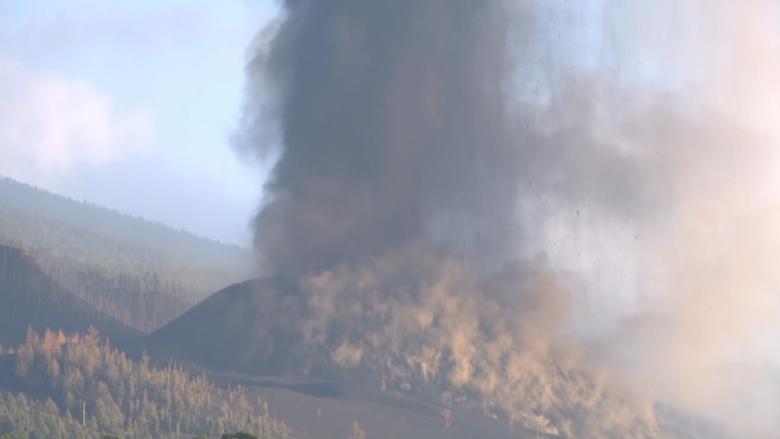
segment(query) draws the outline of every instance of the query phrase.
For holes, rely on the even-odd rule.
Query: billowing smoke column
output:
[[[307,298],[296,361],[312,369],[326,362],[411,390],[425,388],[441,395],[467,395],[488,401],[527,426],[570,437],[676,437],[675,427],[653,409],[653,399],[721,420],[735,433],[765,436],[776,429],[780,406],[763,373],[744,374],[743,358],[763,358],[777,333],[780,249],[777,132],[772,121],[780,116],[778,37],[770,32],[771,3],[755,0],[738,7],[728,2],[607,2],[596,17],[583,18],[557,2],[446,0],[287,0],[285,20],[260,36],[248,72],[247,98],[236,144],[256,157],[277,156],[254,227],[263,270],[296,283]],[[562,336],[573,329],[583,331],[576,338]]]
[[[448,224],[433,224],[436,218],[453,218],[466,226],[460,245],[467,239],[469,250],[498,251],[497,229],[505,232],[517,201],[516,150],[507,137],[507,103],[503,91],[507,72],[506,21],[500,3],[451,0],[349,1],[287,1],[288,17],[274,40],[268,72],[282,89],[278,110],[281,118],[281,155],[266,189],[268,200],[256,222],[257,242],[276,272],[300,275],[364,260],[428,237]]]

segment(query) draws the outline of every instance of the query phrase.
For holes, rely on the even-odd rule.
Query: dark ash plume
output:
[[[366,0],[286,1],[288,18],[277,32],[269,58],[255,63],[262,71],[250,71],[250,81],[272,81],[281,90],[276,103],[282,129],[280,156],[266,188],[267,201],[255,223],[257,244],[275,272],[293,274],[311,273],[385,253],[421,239],[449,236],[463,232],[460,241],[446,243],[495,255],[501,243],[497,231],[506,234],[516,203],[516,151],[507,139],[507,100],[503,93],[507,70],[506,17],[501,3],[466,0]],[[243,147],[264,155],[270,146],[255,141],[263,107],[249,99],[244,116]]]

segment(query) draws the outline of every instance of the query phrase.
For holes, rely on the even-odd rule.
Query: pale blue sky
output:
[[[246,226],[259,200],[263,172],[240,162],[227,144],[240,108],[246,47],[256,32],[278,12],[272,0],[198,1],[169,0],[152,2],[80,0],[72,1],[0,1],[0,117],[0,174],[60,193],[166,223],[221,240],[247,244],[250,236]]]

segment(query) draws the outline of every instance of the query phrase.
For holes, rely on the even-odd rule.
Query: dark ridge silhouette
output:
[[[373,385],[377,380],[376,371],[369,368],[346,368],[334,361],[331,355],[337,347],[331,343],[314,344],[306,340],[306,325],[317,311],[309,305],[310,297],[292,282],[281,276],[251,280],[229,286],[217,292],[153,333],[143,337],[132,348],[134,355],[139,355],[144,351],[161,365],[173,360],[230,377],[224,383],[234,381],[240,375],[244,375],[245,383],[262,387],[281,388],[315,396],[338,396],[338,389],[323,381],[340,384],[347,382],[357,385]]]
[[[299,344],[294,326],[302,320],[305,299],[297,290],[279,279],[263,279],[234,284],[216,293],[157,331],[142,340],[143,347],[152,355],[163,358],[173,357],[177,360],[187,362],[207,369],[214,370],[266,375],[279,375],[292,369],[300,370],[300,366],[293,363],[292,346]]]
[[[42,334],[48,329],[55,331],[86,333],[92,325],[105,337],[110,339],[115,343],[121,344],[138,337],[141,333],[124,325],[108,315],[102,314],[53,280],[20,249],[8,246],[0,245],[0,341],[4,346],[15,347],[23,343],[30,327],[37,332]]]

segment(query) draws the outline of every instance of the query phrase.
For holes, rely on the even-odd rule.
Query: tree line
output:
[[[100,338],[99,333],[93,328],[85,335],[46,331],[42,337],[30,328],[25,343],[15,349],[15,355],[3,355],[13,359],[13,373],[24,386],[20,392],[0,391],[0,436],[6,434],[13,438],[63,438],[95,439],[108,435],[130,438],[172,438],[191,437],[202,434],[216,438],[227,432],[250,432],[264,439],[288,438],[289,428],[268,415],[268,406],[262,399],[250,400],[242,386],[229,391],[216,388],[204,375],[194,376],[183,368],[172,363],[161,369],[150,366],[148,357],[144,355],[139,362],[134,362]]]

